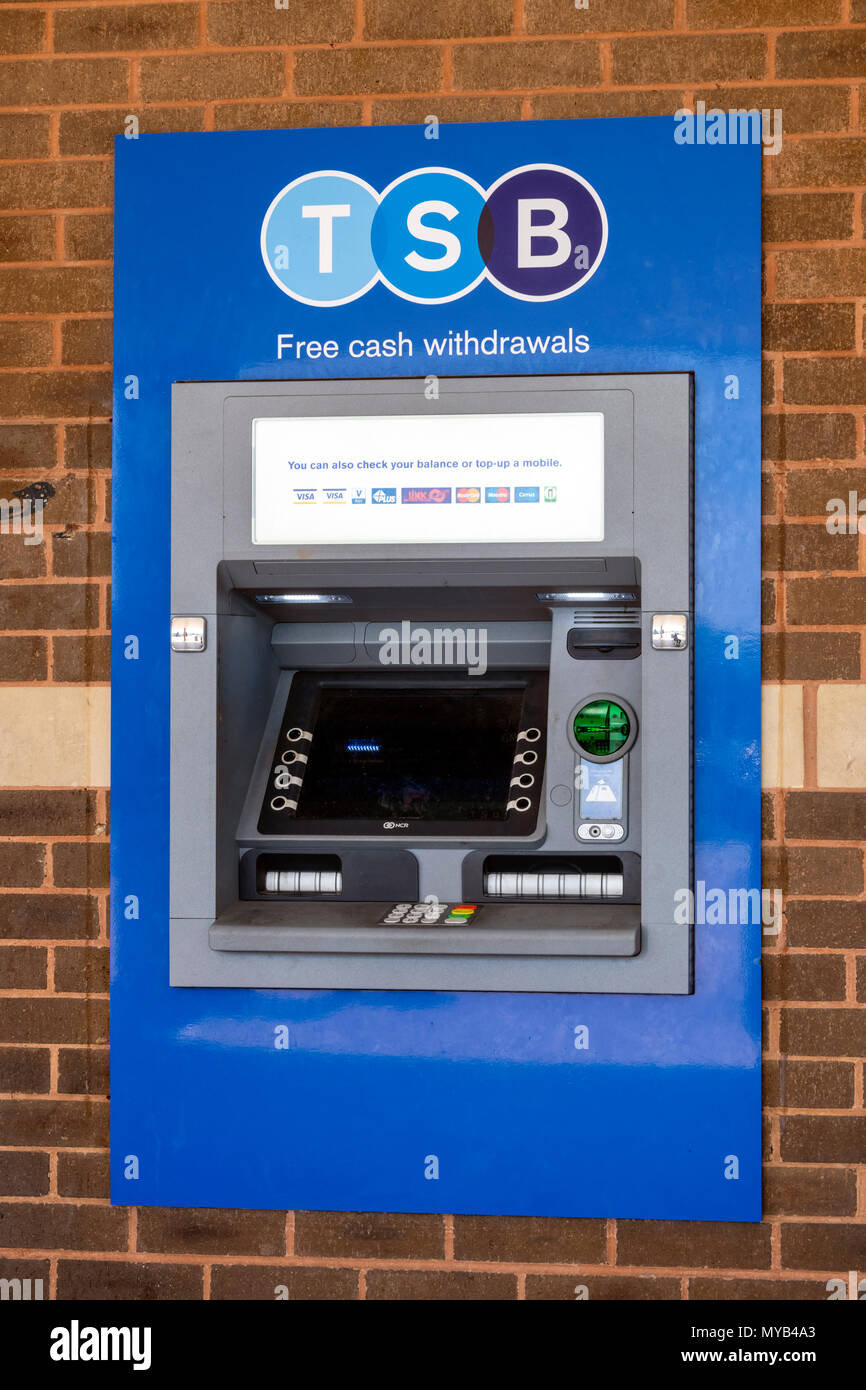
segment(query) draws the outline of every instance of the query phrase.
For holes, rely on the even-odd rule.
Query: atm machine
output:
[[[675,373],[441,379],[431,394],[420,379],[176,383],[172,411],[171,818],[171,982],[174,986],[682,994],[692,991],[692,927],[676,910],[692,879],[693,682],[692,377]]]

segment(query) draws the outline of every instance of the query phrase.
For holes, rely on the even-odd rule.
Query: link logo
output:
[[[511,298],[540,302],[559,299],[576,291],[595,273],[605,253],[608,231],[606,211],[595,189],[574,171],[553,164],[532,164],[508,171],[485,191],[474,179],[453,169],[431,167],[414,170],[395,179],[381,194],[360,177],[340,171],[320,171],[303,175],[280,190],[268,209],[261,229],[261,251],[267,271],[279,288],[298,302],[319,307],[338,306],[359,298],[379,282],[403,299],[420,304],[443,303],[461,298],[486,279]]]

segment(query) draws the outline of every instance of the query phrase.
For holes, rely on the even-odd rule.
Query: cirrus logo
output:
[[[604,256],[608,230],[606,212],[596,189],[574,171],[551,163],[515,167],[485,190],[469,176],[449,168],[421,168],[399,176],[380,193],[358,176],[340,171],[318,171],[298,177],[279,192],[266,212],[261,232],[261,251],[268,273],[281,290],[302,303],[320,307],[343,305],[357,299],[380,282],[405,300],[426,305],[457,300],[486,280],[511,297],[529,301],[551,301],[575,292],[592,276]]]

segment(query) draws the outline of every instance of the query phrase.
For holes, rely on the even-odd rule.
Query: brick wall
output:
[[[572,1298],[579,1282],[596,1298],[826,1298],[826,1280],[866,1272],[866,1116],[862,1056],[866,1047],[866,904],[863,857],[866,816],[866,536],[827,533],[826,503],[855,491],[866,507],[864,305],[866,293],[866,0],[591,0],[586,11],[567,0],[290,0],[285,10],[268,0],[0,3],[0,493],[44,485],[46,544],[0,535],[0,987],[0,1276],[39,1277],[56,1297],[271,1298],[280,1284],[295,1298]],[[702,98],[712,105],[782,108],[784,148],[764,161],[766,266],[765,371],[765,884],[786,891],[786,925],[766,951],[766,1213],[763,1225],[113,1209],[107,1203],[107,741],[112,136],[135,114],[142,132],[401,122],[671,113]]]

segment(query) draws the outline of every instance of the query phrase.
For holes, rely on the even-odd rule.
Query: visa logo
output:
[[[352,505],[365,504],[366,500],[364,489],[360,488],[352,489],[351,499]]]
[[[346,497],[346,489],[326,489],[323,490],[325,503],[331,504],[338,503],[345,503]]]
[[[316,501],[316,489],[297,489],[293,489],[295,498],[295,505],[304,504],[314,504]]]

